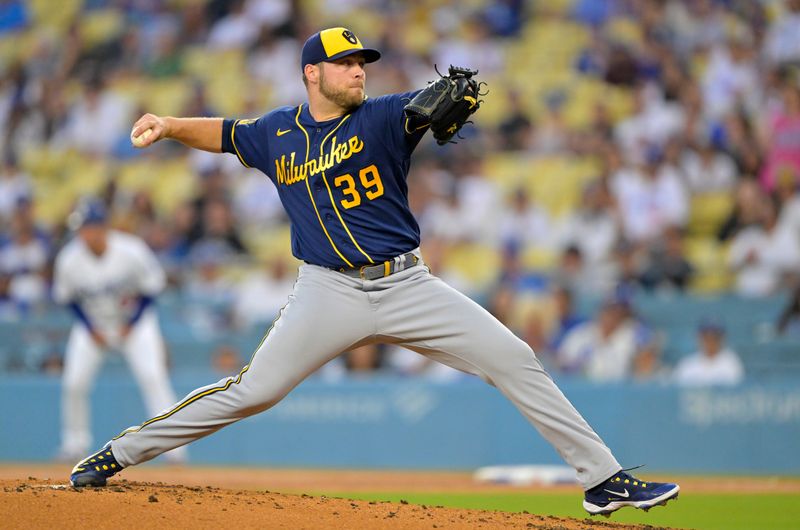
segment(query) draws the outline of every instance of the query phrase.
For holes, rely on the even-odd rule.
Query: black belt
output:
[[[419,259],[414,253],[409,252],[378,264],[352,268],[346,268],[342,267],[333,269],[348,276],[365,280],[374,280],[388,276],[419,264]]]

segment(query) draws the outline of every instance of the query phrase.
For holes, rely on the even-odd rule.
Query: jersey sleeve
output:
[[[54,301],[59,304],[66,304],[72,301],[75,294],[73,286],[69,277],[69,268],[66,257],[66,253],[62,252],[57,257],[55,261],[52,294]]]
[[[135,254],[136,270],[135,274],[138,292],[143,295],[153,297],[158,294],[165,288],[166,282],[166,275],[158,260],[152,250],[142,241],[136,241],[132,249]]]
[[[266,166],[265,161],[267,157],[267,140],[266,127],[267,115],[255,119],[223,120],[222,145],[222,151],[236,155],[240,162],[246,167],[262,168]]]
[[[409,92],[384,96],[377,98],[381,104],[379,108],[382,113],[388,135],[389,146],[392,150],[403,154],[403,158],[409,158],[424,134],[428,129],[428,124],[418,124],[412,123],[406,117],[403,110],[406,104],[418,94],[420,90]]]

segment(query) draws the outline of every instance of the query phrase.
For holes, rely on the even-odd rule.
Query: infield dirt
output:
[[[658,527],[616,524],[604,519],[567,519],[534,514],[458,509],[402,503],[376,502],[307,495],[301,492],[328,491],[509,491],[509,486],[475,484],[468,473],[274,470],[270,469],[171,467],[144,466],[127,470],[119,477],[112,478],[106,488],[77,490],[67,485],[68,467],[7,465],[0,467],[0,512],[3,528],[137,528],[210,528],[215,527],[309,529],[345,528],[350,529],[500,529],[654,529]],[[754,489],[799,491],[800,485],[796,480],[783,483],[753,483]],[[575,486],[561,486],[557,489],[575,490],[576,502],[580,502],[580,490]],[[692,489],[705,489],[700,482],[688,485]],[[528,488],[533,496],[540,488]],[[713,484],[714,490],[723,485]]]

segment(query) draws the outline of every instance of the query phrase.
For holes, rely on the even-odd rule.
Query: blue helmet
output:
[[[76,208],[69,216],[67,222],[69,229],[76,230],[87,225],[92,225],[105,224],[107,220],[107,210],[103,202],[95,198],[88,198],[81,200]]]

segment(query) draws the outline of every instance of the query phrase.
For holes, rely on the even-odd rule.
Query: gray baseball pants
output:
[[[555,448],[566,462],[576,469],[578,478],[585,490],[597,485],[621,468],[607,447],[556,386],[528,346],[479,305],[431,274],[425,266],[418,265],[377,280],[362,280],[318,266],[306,264],[301,266],[293,293],[247,365],[238,376],[226,378],[215,384],[197,389],[170,409],[138,426],[129,428],[112,441],[112,452],[123,467],[145,462],[167,451],[206,436],[232,423],[272,407],[309,375],[342,352],[357,346],[375,342],[396,343],[455,368],[478,376],[499,389]]]

